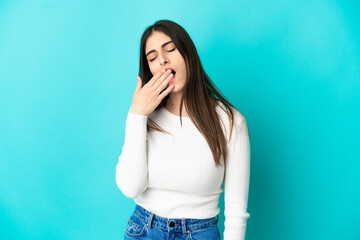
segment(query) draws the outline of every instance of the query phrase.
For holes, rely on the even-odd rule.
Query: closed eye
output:
[[[171,52],[175,50],[177,48],[174,48],[170,50],[167,52]],[[152,61],[156,59],[156,57],[150,60],[151,61]]]

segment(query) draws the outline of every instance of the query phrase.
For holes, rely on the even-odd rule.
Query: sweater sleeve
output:
[[[225,217],[224,228],[225,226],[224,235],[224,240],[241,240],[245,239],[245,235],[247,219],[251,216],[247,211],[247,206],[250,172],[250,138],[247,125],[246,118],[242,116],[234,122],[237,126],[232,134],[230,143],[228,145],[228,153],[225,172],[224,185],[224,194],[225,208],[224,213]]]
[[[129,198],[135,198],[141,194],[148,186],[148,174],[147,151],[147,120],[148,116],[128,113],[126,121],[125,138],[121,153],[116,168],[116,184],[123,194]]]

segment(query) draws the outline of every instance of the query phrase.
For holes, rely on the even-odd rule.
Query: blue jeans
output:
[[[145,239],[158,240],[171,240],[175,239],[192,240],[220,240],[220,235],[217,224],[218,222],[218,215],[212,218],[202,219],[189,219],[181,218],[183,219],[166,218],[160,217],[138,205],[137,204],[127,224],[124,237],[125,240],[136,239],[147,240]]]

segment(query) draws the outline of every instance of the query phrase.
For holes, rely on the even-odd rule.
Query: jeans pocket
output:
[[[204,228],[191,230],[189,234],[189,239],[192,240],[204,240],[202,239],[211,240],[220,240],[220,234],[218,228],[216,224],[214,224]]]
[[[128,221],[125,232],[126,235],[130,237],[139,237],[144,235],[146,231],[147,227],[146,229],[147,224],[139,217],[135,214],[132,214],[132,215]]]

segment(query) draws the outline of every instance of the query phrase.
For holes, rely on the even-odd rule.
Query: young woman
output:
[[[177,23],[167,20],[161,20],[146,29],[141,38],[139,75],[131,106],[127,116],[125,134],[125,139],[116,169],[116,184],[125,196],[134,199],[136,206],[126,225],[125,239],[182,239],[205,240],[220,239],[220,234],[218,229],[219,197],[223,190],[222,185],[224,182],[225,218],[225,230],[223,234],[225,240],[237,240],[244,239],[247,219],[250,215],[247,211],[247,206],[250,170],[250,138],[245,117],[235,107],[222,97],[203,69],[196,49],[187,32]]]

